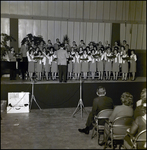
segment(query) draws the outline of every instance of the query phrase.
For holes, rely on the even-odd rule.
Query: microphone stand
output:
[[[34,99],[35,104],[36,103],[40,110],[41,110],[41,109],[35,98],[34,93],[34,83],[35,81],[33,79],[32,84],[32,92],[30,105],[30,110],[31,108],[31,106]]]
[[[87,113],[87,112],[84,107],[84,105],[82,99],[82,85],[81,76],[80,78],[80,98],[77,106],[75,110],[72,115],[74,118],[74,116],[81,108],[81,119],[83,116],[83,109],[84,109],[86,113]]]

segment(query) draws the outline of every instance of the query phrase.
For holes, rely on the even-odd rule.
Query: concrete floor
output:
[[[37,109],[33,109],[28,113],[11,113],[1,112],[1,118],[2,116],[1,125],[1,149],[101,149],[102,147],[97,144],[96,137],[93,139],[91,139],[91,131],[89,135],[87,135],[79,132],[77,128],[81,128],[85,127],[85,123],[88,115],[83,109],[83,118],[81,118],[81,113],[79,110],[75,115],[75,117],[72,117],[73,111],[74,113],[75,108],[59,108],[57,109],[43,109],[41,110]],[[88,112],[92,109],[90,108],[85,108]],[[16,125],[19,124],[18,126]]]

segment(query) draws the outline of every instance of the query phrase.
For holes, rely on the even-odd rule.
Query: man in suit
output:
[[[25,78],[25,75],[27,71],[28,65],[27,55],[28,47],[28,42],[26,39],[25,43],[21,46],[20,54],[21,52],[22,58],[22,64],[21,68],[22,72],[22,80],[26,79]]]
[[[87,120],[86,124],[86,128],[82,129],[78,129],[80,133],[81,132],[87,134],[89,134],[89,129],[90,131],[93,127],[93,125],[92,124],[94,120],[94,116],[96,116],[101,110],[108,109],[113,109],[114,107],[113,102],[111,98],[106,96],[106,89],[104,87],[100,86],[99,86],[96,93],[99,96],[95,98],[94,98],[93,102],[92,111],[90,112],[88,117]],[[104,121],[103,121],[99,124],[104,124]]]
[[[62,44],[61,43],[60,48],[61,49],[57,50],[57,59],[58,63],[59,77],[59,82],[62,82],[62,79],[64,83],[65,82],[67,81],[67,58],[69,58],[69,56],[66,50],[64,50],[64,45]]]

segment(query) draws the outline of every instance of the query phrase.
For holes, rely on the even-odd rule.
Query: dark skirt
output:
[[[74,73],[81,73],[81,63],[74,63],[74,70],[73,68]]]
[[[51,67],[51,72],[56,72],[57,74],[58,70],[58,66],[56,61],[53,61]]]
[[[128,73],[128,62],[124,62],[126,63],[122,63],[122,73]]]
[[[84,72],[88,72],[88,62],[82,62],[82,66],[81,71]]]
[[[68,72],[73,72],[73,63],[70,61],[68,65]]]
[[[120,63],[116,62],[117,63],[113,62],[113,67],[112,71],[115,72],[119,72],[119,64]]]
[[[112,62],[111,61],[109,62],[106,61],[105,64],[105,71],[112,71]]]
[[[28,72],[33,73],[35,70],[35,66],[34,62],[28,62]]]
[[[49,64],[47,64],[43,67],[45,68],[45,72],[50,72],[51,70],[51,65]]]
[[[92,72],[96,72],[96,63],[90,63],[90,67],[89,71]]]
[[[130,72],[136,72],[136,61],[132,61],[131,63],[130,61]]]
[[[99,61],[98,63],[97,61],[97,71],[104,71],[104,65],[103,61]]]
[[[37,63],[36,66],[36,72],[42,72],[42,64]]]

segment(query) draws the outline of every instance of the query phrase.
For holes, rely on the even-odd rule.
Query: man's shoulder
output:
[[[108,96],[103,96],[100,98],[108,100],[112,100],[112,98]]]
[[[112,100],[112,98],[107,96],[102,96],[98,97],[93,98],[96,100],[107,99]]]

